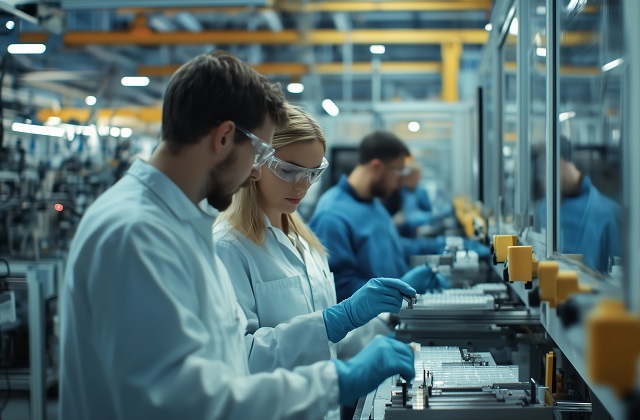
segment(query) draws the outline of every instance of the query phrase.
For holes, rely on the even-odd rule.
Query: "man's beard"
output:
[[[379,181],[374,182],[371,186],[371,193],[372,197],[377,197],[383,199],[388,198],[391,194],[391,192],[390,192],[385,188],[384,179],[380,179]]]
[[[231,205],[233,196],[239,189],[248,186],[252,180],[249,176],[240,186],[234,188],[235,183],[233,178],[229,178],[231,171],[237,164],[237,153],[232,152],[228,158],[210,171],[209,174],[211,186],[206,198],[208,203],[219,211],[224,211]]]

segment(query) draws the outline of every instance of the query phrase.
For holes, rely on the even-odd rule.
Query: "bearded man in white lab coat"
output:
[[[198,56],[175,72],[166,91],[162,119],[162,140],[148,162],[136,161],[122,179],[95,201],[82,219],[71,247],[62,292],[60,419],[248,419],[321,418],[331,406],[362,397],[387,377],[399,373],[408,380],[413,378],[413,352],[408,346],[390,339],[379,339],[348,362],[324,361],[290,370],[278,369],[270,373],[250,375],[243,338],[246,320],[238,305],[228,275],[214,255],[215,247],[210,234],[212,219],[196,205],[205,198],[220,211],[229,206],[233,194],[250,179],[259,179],[261,165],[274,153],[270,145],[275,128],[286,122],[281,90],[238,59],[222,51]],[[326,329],[317,341],[327,343]]]

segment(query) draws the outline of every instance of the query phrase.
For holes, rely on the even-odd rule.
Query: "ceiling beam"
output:
[[[302,5],[300,1],[284,0],[286,1],[277,1],[273,8],[251,8],[251,10],[271,10],[291,12],[338,12],[409,11],[446,11],[491,10],[492,0],[453,0],[427,1],[423,0],[405,1],[334,1],[308,2]],[[145,12],[156,12],[160,10],[168,14],[174,14],[185,11],[193,13],[228,13],[233,14],[248,11],[248,7],[193,7],[189,8],[159,7],[131,8],[122,8],[117,11],[122,14]]]
[[[90,44],[99,45],[138,45],[145,46],[199,44],[257,44],[268,45],[301,44],[303,40],[302,34],[295,30],[286,30],[279,32],[263,31],[225,30],[223,31],[206,31],[195,33],[182,31],[166,33],[140,32],[133,34],[129,31],[100,32],[92,31],[70,31],[63,35],[64,44],[69,47],[81,46]],[[360,29],[346,33],[334,30],[309,30],[304,39],[310,45],[338,45],[349,41],[355,44],[369,44],[373,43],[390,44],[437,44],[447,42],[460,42],[464,44],[484,44],[488,39],[488,33],[483,29],[393,29],[381,30]]]
[[[403,61],[401,62],[381,62],[380,72],[387,74],[413,74],[436,73],[441,71],[442,67],[440,62],[431,61],[417,62]],[[281,75],[293,77],[300,77],[305,75],[309,72],[307,66],[299,63],[265,63],[252,66],[260,73],[266,75]],[[181,65],[163,65],[161,66],[139,66],[137,71],[140,76],[156,77],[161,76],[171,76]],[[346,71],[344,63],[316,63],[316,72],[321,75],[342,74]],[[371,62],[357,62],[352,65],[350,70],[355,74],[369,74],[373,71]]]

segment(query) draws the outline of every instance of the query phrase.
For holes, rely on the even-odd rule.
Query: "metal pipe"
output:
[[[519,0],[517,7],[518,22],[520,22],[517,43],[517,70],[516,74],[517,86],[516,96],[517,100],[518,164],[518,186],[516,190],[515,211],[515,230],[520,231],[529,226],[530,173],[530,141],[529,137],[530,83],[531,56],[529,50],[532,41],[530,4],[530,0]]]

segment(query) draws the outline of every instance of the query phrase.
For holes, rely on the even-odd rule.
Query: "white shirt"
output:
[[[216,224],[213,230],[213,237],[216,244],[216,252],[229,274],[238,300],[247,318],[246,345],[249,355],[249,365],[251,372],[265,372],[280,367],[292,368],[322,360],[328,360],[332,355],[321,310],[336,303],[335,289],[327,261],[317,250],[310,248],[305,240],[297,236],[297,249],[283,231],[272,226],[267,217],[263,214],[267,229],[265,241],[260,246],[236,230],[232,229],[226,221]],[[293,341],[288,337],[294,337],[292,347],[283,347],[281,343]],[[319,325],[315,320],[322,321]]]
[[[62,294],[62,316],[60,400],[60,418],[67,420],[106,419],[247,419],[321,418],[338,400],[338,379],[333,363],[323,362],[298,368],[293,372],[280,369],[268,374],[250,376],[243,337],[247,321],[238,304],[227,273],[216,258],[210,232],[212,219],[197,208],[170,179],[147,163],[136,161],[125,177],[95,201],[83,217],[71,247]]]

